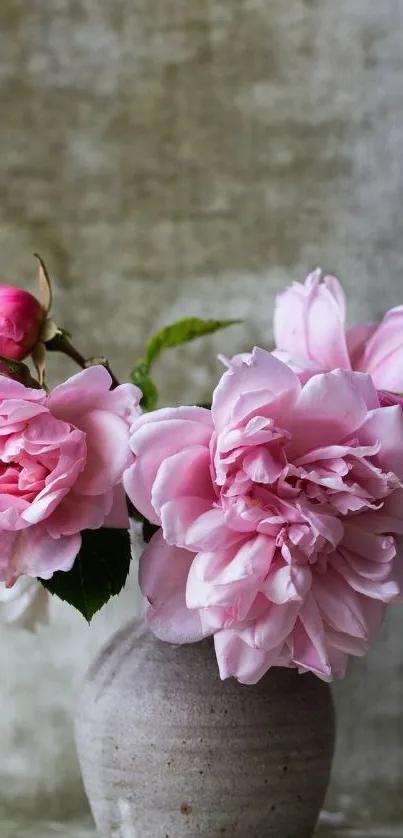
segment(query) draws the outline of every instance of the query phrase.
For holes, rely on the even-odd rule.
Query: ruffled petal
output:
[[[342,368],[349,369],[350,363],[346,344],[344,328],[345,314],[345,301],[343,289],[335,277],[327,276],[322,279],[322,272],[318,269],[309,275],[304,285],[297,282],[277,297],[274,316],[274,332],[277,349],[288,351],[291,356],[303,356],[319,364],[326,369]]]
[[[325,446],[339,444],[356,433],[365,420],[369,409],[379,405],[377,394],[369,376],[361,376],[342,369],[312,377],[301,391],[292,416],[292,439],[289,456],[294,459],[313,449]]]
[[[122,480],[123,473],[133,461],[133,455],[129,447],[128,428],[124,419],[108,411],[96,409],[82,417],[80,421],[80,428],[86,435],[87,456],[84,470],[80,474],[75,484],[75,490],[79,493],[85,495],[99,495],[111,489]]]
[[[315,600],[313,594],[309,593],[306,598],[304,605],[300,608],[299,617],[296,623],[292,638],[292,658],[296,665],[327,679],[331,679],[332,671],[322,618]]]
[[[316,574],[312,592],[318,606],[323,619],[333,629],[337,632],[344,632],[350,636],[366,640],[369,634],[362,606],[363,598],[347,584],[345,579],[337,573],[328,569],[325,577]]]
[[[7,568],[7,575],[5,579],[7,586],[12,586],[19,577],[24,575],[46,579],[50,579],[55,571],[66,571],[70,570],[80,549],[81,543],[81,537],[80,533],[55,539],[51,537],[43,526],[39,524],[28,528],[17,533],[12,545],[12,549]]]
[[[206,504],[207,508],[203,511],[204,502],[200,501],[199,514],[195,516],[195,506],[190,498],[185,504],[177,510],[176,505],[168,509],[164,508],[167,518],[167,526],[176,527],[174,518],[177,511],[186,518],[186,546],[196,551],[207,550],[219,550],[228,548],[243,541],[243,534],[232,530],[226,525],[226,520],[223,510],[217,507],[211,508],[211,504]],[[182,523],[178,522],[178,526],[182,527]]]
[[[111,376],[105,367],[101,365],[95,365],[76,374],[52,390],[47,399],[47,405],[53,416],[75,424],[77,419],[84,414],[98,407],[99,399],[109,392],[112,382]]]
[[[221,680],[234,676],[241,683],[255,685],[271,667],[278,665],[280,650],[274,650],[268,651],[251,647],[229,629],[217,632],[214,636],[214,644]]]
[[[267,603],[267,610],[250,625],[239,631],[239,635],[246,643],[254,648],[270,651],[275,650],[277,657],[278,651],[287,640],[291,646],[292,631],[293,632],[300,608],[299,602],[289,602],[285,605],[277,605],[273,603]]]
[[[159,530],[153,537],[141,555],[139,569],[139,581],[142,592],[147,598],[150,604],[147,616],[148,625],[155,635],[161,639],[173,643],[186,643],[195,642],[212,632],[203,629],[199,611],[187,609],[185,597],[186,582],[190,567],[194,557],[192,553],[168,545]]]
[[[193,446],[165,458],[158,469],[152,489],[151,501],[153,507],[160,517],[163,504],[178,498],[185,498],[190,495],[209,500],[212,504],[215,499],[215,494],[213,489],[210,471],[210,459],[209,448],[205,446]]]
[[[212,409],[212,416],[215,427],[218,432],[224,428],[235,425],[249,416],[263,404],[266,406],[266,416],[272,416],[283,415],[292,408],[300,390],[300,382],[294,372],[270,353],[258,347],[254,347],[250,360],[235,365],[223,375],[213,394]],[[256,404],[256,394],[258,394],[258,401]]]
[[[362,342],[360,347],[356,350],[354,358],[354,365],[356,369],[361,370],[370,374],[377,388],[399,393],[403,391],[403,306],[398,306],[388,311],[377,328],[373,330],[368,329],[366,337]]]
[[[367,445],[377,443],[379,447],[377,455],[377,463],[386,471],[391,471],[403,481],[403,411],[399,405],[375,409],[369,412],[358,432],[358,436],[361,443]]]
[[[233,618],[239,620],[246,618],[257,596],[262,583],[268,571],[275,549],[274,541],[264,536],[258,536],[253,539],[247,540],[238,550],[235,546],[228,550],[198,553],[193,562],[187,579],[186,600],[189,608],[204,608],[214,606],[224,606],[230,609]]]
[[[394,576],[393,566],[391,567],[389,575],[385,574],[386,578],[377,579],[376,574],[371,578],[362,574],[353,567],[352,563],[348,561],[348,552],[339,548],[332,558],[332,565],[352,589],[371,598],[387,602],[393,601],[401,592],[400,587]]]
[[[308,566],[300,566],[287,564],[279,568],[270,571],[262,587],[263,592],[270,602],[283,605],[289,602],[303,602],[310,588],[312,581],[312,572]]]
[[[126,470],[123,480],[126,492],[135,507],[153,523],[160,524],[160,519],[151,502],[152,489],[159,468],[165,459],[189,447],[209,445],[212,432],[212,423],[210,411],[196,407],[184,407],[180,408],[168,408],[154,411],[139,418],[132,427],[130,441],[132,450],[136,456],[135,464]]]

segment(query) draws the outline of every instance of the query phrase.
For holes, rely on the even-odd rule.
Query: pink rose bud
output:
[[[21,360],[27,357],[39,340],[41,329],[47,313],[45,309],[35,297],[25,290],[7,286],[0,286],[0,355],[16,360]]]

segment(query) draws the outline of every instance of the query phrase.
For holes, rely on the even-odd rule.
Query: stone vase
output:
[[[295,670],[273,669],[255,686],[241,685],[233,679],[221,682],[211,641],[178,647],[158,641],[142,624],[134,620],[112,638],[90,669],[79,704],[76,722],[76,740],[84,783],[99,834],[119,838],[255,838],[310,838],[327,790],[334,745],[334,709],[329,687],[311,674],[299,675]]]

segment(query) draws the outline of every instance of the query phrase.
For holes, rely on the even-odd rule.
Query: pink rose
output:
[[[22,575],[50,578],[55,570],[70,570],[81,545],[81,529],[99,529],[103,525],[113,527],[129,527],[124,491],[121,484],[123,472],[134,460],[128,443],[130,424],[139,414],[140,390],[129,383],[110,391],[111,377],[103,366],[94,366],[74,376],[47,395],[43,390],[27,388],[18,382],[0,375],[0,577],[9,587]]]
[[[274,334],[277,349],[281,351],[283,360],[290,359],[304,368],[303,359],[308,359],[324,371],[337,368],[352,369],[370,374],[377,388],[398,392],[403,391],[403,306],[399,306],[388,311],[379,325],[372,323],[361,323],[345,331],[346,304],[344,292],[338,280],[332,276],[322,276],[322,270],[318,269],[308,276],[304,284],[295,283],[277,297],[274,318]]]
[[[213,634],[221,678],[232,676],[245,683],[256,683],[271,666],[295,666],[327,680],[344,675],[348,655],[365,655],[382,623],[386,603],[400,595],[397,566],[401,561],[395,534],[403,532],[403,414],[399,406],[380,408],[377,393],[369,376],[342,370],[316,375],[303,385],[296,373],[270,353],[256,347],[250,357],[237,362],[224,373],[214,393],[212,411],[196,407],[166,408],[141,417],[133,425],[130,442],[137,459],[124,476],[125,489],[136,507],[160,527],[140,558],[140,585],[149,602],[148,621],[156,635],[170,642],[185,643]]]
[[[46,310],[36,298],[28,292],[17,288],[0,285],[0,355],[15,360],[22,360],[28,356],[38,341],[40,336],[41,329],[47,314]]]

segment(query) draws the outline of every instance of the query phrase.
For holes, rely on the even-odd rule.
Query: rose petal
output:
[[[332,372],[317,375],[309,380],[300,392],[292,418],[292,439],[289,456],[294,459],[301,456],[314,448],[342,443],[346,436],[352,436],[366,419],[368,411],[374,404],[379,404],[375,388],[368,376],[360,376],[345,370],[336,370]]]
[[[190,494],[209,501],[211,505],[215,499],[215,495],[212,484],[210,470],[210,458],[208,446],[194,446],[167,457],[161,464],[157,472],[152,489],[151,502],[158,515],[161,515],[161,509],[164,504],[177,498],[185,497]]]
[[[392,471],[403,481],[403,412],[398,405],[372,410],[368,413],[359,431],[359,439],[362,444],[370,445],[377,441],[379,447],[377,462],[385,471]]]
[[[81,536],[78,532],[74,535],[53,539],[46,531],[42,525],[37,525],[21,531],[17,534],[12,547],[12,554],[8,563],[6,581],[7,586],[11,586],[21,575],[50,579],[56,570],[69,571],[73,565],[81,545]]]
[[[209,445],[212,431],[211,412],[200,408],[190,408],[189,407],[157,410],[145,415],[135,422],[132,428],[130,442],[132,450],[136,456],[136,461],[126,472],[123,479],[125,489],[134,506],[153,523],[160,524],[160,517],[152,507],[151,497],[152,489],[156,475],[161,464],[166,458],[195,445]]]
[[[139,580],[142,591],[151,604],[147,616],[149,626],[156,636],[163,640],[173,643],[190,643],[202,639],[206,634],[202,627],[199,612],[190,610],[186,607],[185,596],[185,582],[193,557],[191,552],[168,546],[159,531],[153,537],[145,549],[140,558]]]
[[[213,394],[212,409],[212,415],[215,427],[219,431],[226,426],[235,424],[252,413],[255,408],[253,398],[255,390],[259,395],[259,402],[263,393],[262,382],[267,387],[265,401],[266,405],[272,405],[274,417],[278,414],[280,401],[283,408],[287,404],[290,410],[300,390],[300,384],[297,377],[288,366],[280,361],[271,354],[255,346],[249,363],[238,364],[226,372],[222,377]],[[271,411],[265,415],[273,415]]]
[[[337,572],[342,575],[350,587],[354,590],[371,598],[377,599],[386,602],[392,601],[397,596],[401,593],[398,583],[394,578],[391,571],[390,578],[380,582],[376,578],[372,579],[357,572],[345,558],[346,554],[342,549],[339,549],[332,559],[332,563]]]
[[[84,495],[99,495],[111,489],[120,481],[125,470],[133,462],[133,457],[129,447],[127,423],[122,419],[106,410],[93,410],[80,418],[80,428],[86,435],[87,454],[85,468],[78,477],[75,483],[75,491]]]
[[[314,672],[321,677],[328,679],[332,677],[332,672],[322,618],[312,593],[310,592],[307,596],[304,604],[299,611],[299,617],[293,633],[293,649],[292,656],[295,663],[299,666]]]
[[[279,650],[265,650],[252,648],[230,630],[218,631],[214,636],[214,644],[221,680],[234,676],[240,683],[249,684],[256,684],[270,668],[277,665]]]
[[[324,368],[331,369],[338,367],[349,369],[350,365],[344,333],[345,307],[344,291],[335,277],[325,276],[322,281],[322,272],[318,269],[309,275],[304,285],[296,283],[277,297],[274,316],[274,332],[277,349],[288,351],[291,356],[303,356],[317,362]]]
[[[398,393],[403,390],[403,374],[402,370],[403,360],[403,340],[402,336],[403,324],[403,306],[398,306],[388,311],[377,328],[372,331],[368,330],[366,340],[361,345],[361,351],[356,351],[355,368],[370,373],[376,387]]]
[[[311,585],[312,579],[312,574],[309,566],[288,565],[270,571],[262,587],[262,590],[267,598],[273,603],[283,605],[289,602],[303,602]]]
[[[48,406],[53,416],[75,424],[78,418],[99,406],[99,401],[110,389],[112,381],[110,374],[103,365],[94,365],[76,374],[52,390],[48,397]]]

